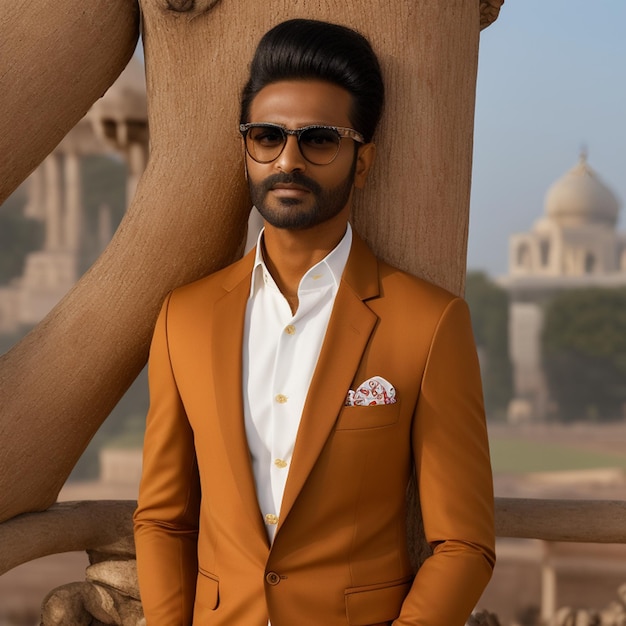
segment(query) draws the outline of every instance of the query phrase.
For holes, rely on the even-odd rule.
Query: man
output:
[[[494,562],[492,484],[479,373],[467,307],[460,298],[378,261],[347,223],[354,191],[364,186],[376,152],[371,139],[382,108],[383,88],[377,60],[366,39],[344,27],[307,20],[294,20],[277,25],[261,39],[242,98],[241,125],[251,197],[266,223],[255,250],[238,263],[169,295],[156,325],[150,359],[151,402],[144,447],[144,469],[135,524],[140,587],[148,626],[186,625],[229,626],[380,626],[462,626],[490,577]],[[434,551],[415,575],[410,566],[406,535],[406,489],[412,471],[416,474],[426,537]]]

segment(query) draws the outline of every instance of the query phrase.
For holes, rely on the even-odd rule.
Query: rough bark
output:
[[[57,503],[46,511],[42,512],[24,514],[0,524],[0,575],[19,565],[41,557],[66,552],[89,551],[91,563],[103,560],[102,554],[119,559],[135,559],[135,550],[133,539],[132,514],[136,506],[136,501],[86,501]]]

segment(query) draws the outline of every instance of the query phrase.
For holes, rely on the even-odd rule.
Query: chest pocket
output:
[[[336,427],[336,431],[345,430],[351,430],[379,428],[395,424],[398,420],[400,410],[401,402],[399,401],[393,404],[366,406],[356,406],[344,407],[340,413]]]

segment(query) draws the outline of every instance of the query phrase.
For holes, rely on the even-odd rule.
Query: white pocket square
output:
[[[345,406],[368,406],[388,404],[392,404],[396,402],[396,392],[394,387],[385,379],[379,376],[375,376],[368,379],[359,385],[356,390],[349,390],[345,402]]]

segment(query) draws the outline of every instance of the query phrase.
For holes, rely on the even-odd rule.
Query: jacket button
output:
[[[266,582],[271,585],[275,585],[279,584],[280,580],[280,576],[277,573],[273,572],[268,572],[266,575]]]

